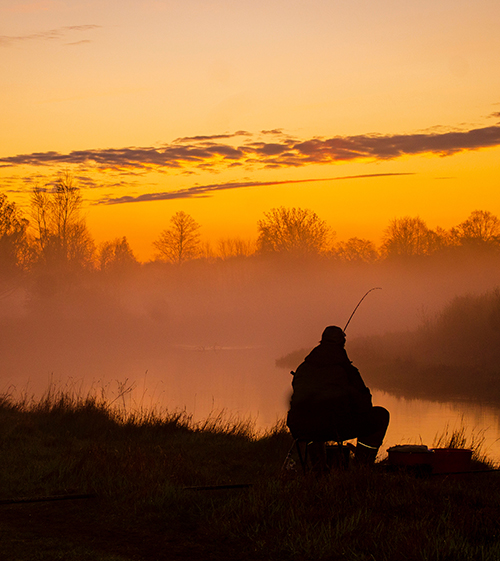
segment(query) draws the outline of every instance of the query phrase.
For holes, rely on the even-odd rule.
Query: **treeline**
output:
[[[314,212],[308,209],[279,207],[267,212],[258,222],[258,238],[253,241],[231,238],[221,239],[215,244],[202,243],[200,232],[201,227],[192,216],[182,211],[175,213],[153,244],[156,251],[153,261],[182,265],[188,261],[201,260],[209,262],[258,256],[283,256],[317,258],[353,263],[373,263],[378,261],[419,259],[438,254],[455,254],[473,249],[498,252],[500,248],[500,220],[489,211],[474,210],[467,219],[449,230],[439,228],[431,230],[421,218],[408,216],[392,219],[384,232],[381,244],[377,247],[373,241],[356,237],[336,242],[333,229]],[[4,194],[0,194],[0,266],[3,273],[34,270],[44,267],[68,271],[113,271],[136,267],[139,263],[125,236],[96,245],[85,221],[81,191],[71,174],[63,173],[50,186],[33,188],[27,216]]]

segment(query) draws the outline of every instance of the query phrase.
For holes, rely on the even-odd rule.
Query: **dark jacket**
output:
[[[316,436],[318,440],[344,440],[355,437],[361,420],[371,411],[372,406],[371,393],[364,383],[357,368],[352,365],[343,346],[337,343],[325,341],[314,348],[295,372],[292,384],[293,392],[287,419],[287,424],[295,438]]]

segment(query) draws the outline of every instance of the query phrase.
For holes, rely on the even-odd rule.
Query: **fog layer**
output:
[[[500,258],[495,254],[470,253],[458,259],[431,258],[357,265],[319,259],[307,260],[249,257],[214,262],[194,261],[179,267],[158,263],[138,265],[118,274],[90,273],[69,279],[51,271],[28,278],[5,279],[2,290],[0,318],[1,390],[43,392],[51,380],[85,391],[89,386],[107,388],[114,383],[119,388],[134,387],[136,403],[149,406],[160,403],[172,409],[187,407],[203,415],[211,407],[220,409],[251,400],[254,408],[281,415],[291,379],[285,369],[275,367],[276,359],[298,349],[309,350],[316,345],[325,326],[335,324],[343,327],[360,299],[372,287],[383,288],[369,294],[355,314],[347,330],[347,348],[353,360],[359,357],[375,385],[385,367],[371,369],[373,350],[388,333],[413,331],[431,323],[456,296],[482,294],[495,289],[499,282]],[[474,362],[478,348],[463,347],[461,361]],[[407,387],[419,389],[419,379],[408,378]],[[407,349],[416,342],[407,340]]]

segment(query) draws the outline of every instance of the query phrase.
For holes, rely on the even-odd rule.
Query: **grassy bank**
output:
[[[500,475],[492,472],[456,478],[417,478],[407,474],[351,467],[348,471],[334,472],[321,479],[280,470],[292,441],[282,426],[264,435],[255,435],[250,424],[225,422],[221,416],[197,425],[183,413],[170,414],[158,412],[125,413],[92,396],[83,398],[52,394],[39,401],[14,401],[5,395],[0,401],[0,558],[12,560],[89,560],[122,561],[194,559],[240,560],[452,560],[471,559],[494,560],[500,559]],[[51,497],[63,495],[89,496],[55,501],[9,503],[4,499]],[[249,486],[203,490],[190,488],[241,484]]]

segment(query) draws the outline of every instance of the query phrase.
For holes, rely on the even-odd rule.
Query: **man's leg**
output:
[[[359,463],[368,464],[373,464],[376,458],[379,448],[383,441],[389,424],[390,416],[389,412],[384,407],[374,406],[369,415],[363,419],[359,434],[357,439],[356,458]]]

